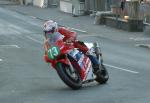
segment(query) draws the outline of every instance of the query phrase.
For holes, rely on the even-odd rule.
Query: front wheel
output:
[[[82,86],[82,81],[78,71],[76,71],[78,70],[74,68],[73,72],[70,67],[68,65],[61,63],[57,63],[56,68],[56,70],[59,76],[65,84],[69,86],[70,88],[75,89],[73,90],[80,89]]]
[[[101,69],[97,71],[96,75],[96,79],[95,79],[98,83],[103,84],[104,84],[108,81],[109,77],[108,71],[107,70],[103,64],[101,64],[100,68]]]

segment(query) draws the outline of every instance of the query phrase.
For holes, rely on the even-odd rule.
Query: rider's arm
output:
[[[76,40],[77,35],[76,32],[71,31],[68,29],[64,27],[59,27],[58,30],[58,32],[62,34],[63,36],[64,34],[64,39],[63,40],[65,41],[69,39],[73,40],[72,41]]]
[[[87,53],[88,49],[89,50],[86,45],[82,42],[81,41],[78,41],[74,42],[75,49],[76,48],[80,48],[78,49],[84,53]]]
[[[58,32],[62,34],[63,36],[64,34],[64,41],[66,41],[67,39],[67,41],[71,39],[73,40],[70,40],[74,42],[74,46],[77,48],[79,48],[82,52],[86,53],[88,50],[88,48],[84,45],[85,44],[79,41],[76,41],[77,36],[76,32],[71,31],[63,27],[59,27]]]
[[[50,46],[47,39],[45,41],[44,39],[44,44],[45,54],[47,54],[48,49]]]
[[[48,57],[47,53],[48,55],[48,49],[50,46],[47,39],[44,40],[44,45],[45,53],[43,57],[44,57],[45,62],[50,63],[48,62],[52,62]]]

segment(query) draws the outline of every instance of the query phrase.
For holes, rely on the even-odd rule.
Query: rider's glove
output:
[[[75,41],[75,39],[71,37],[64,42],[67,44],[73,44]]]
[[[66,46],[67,45],[73,45],[73,44],[72,40],[68,39],[65,41]]]
[[[92,55],[93,54],[91,50],[90,49],[84,54],[88,55]]]

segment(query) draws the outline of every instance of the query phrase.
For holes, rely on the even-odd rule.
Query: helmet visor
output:
[[[50,32],[45,32],[45,37],[47,38],[51,38],[53,34],[53,33],[49,31]]]

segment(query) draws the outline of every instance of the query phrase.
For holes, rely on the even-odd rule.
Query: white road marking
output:
[[[94,37],[98,36],[99,37],[101,35],[89,35],[85,34],[87,35],[79,35],[77,36],[81,38],[90,37]]]
[[[68,28],[79,32],[86,33],[88,32],[80,29],[72,28],[68,27]]]
[[[0,62],[4,60],[0,59]]]
[[[0,45],[0,49],[1,47],[4,48],[12,48],[10,47],[21,48],[17,45]]]
[[[10,24],[9,23],[9,27],[10,27],[18,31],[24,32],[29,34],[32,33],[32,32],[27,29],[21,27],[16,25]]]
[[[29,17],[36,19],[38,17],[32,16]]]
[[[26,36],[27,38],[37,43],[43,44],[44,43],[40,41],[29,36]]]
[[[131,37],[132,38],[128,38],[135,41],[149,41],[150,39],[150,38],[138,37],[135,38]]]
[[[119,67],[107,64],[103,64],[108,67],[109,67],[120,70],[132,73],[137,74],[140,72],[133,71],[128,69],[126,69]]]

